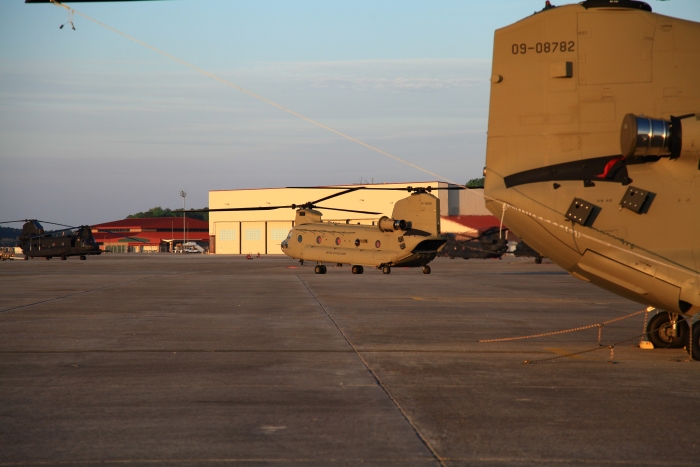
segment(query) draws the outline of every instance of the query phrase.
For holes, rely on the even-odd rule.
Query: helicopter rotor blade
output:
[[[287,188],[300,189],[329,189],[348,190],[345,192],[360,190],[393,191],[405,191],[412,192],[420,190],[432,191],[437,190],[460,190],[469,189],[472,187],[460,186],[440,187],[414,187],[410,186],[404,187],[373,187],[364,186],[354,187],[351,189],[347,189],[344,187],[331,186],[313,187],[289,187]]]
[[[332,208],[319,206],[315,206],[315,209],[321,209],[337,211],[346,212],[365,214],[378,215],[383,213],[377,212],[364,211],[356,210],[342,209],[336,208]]]
[[[339,196],[352,192],[356,191],[360,188],[356,188],[354,187],[349,189],[341,188],[338,189],[344,190],[343,191],[324,197],[311,202],[308,204],[314,205],[317,203],[333,198]]]
[[[23,223],[29,221],[25,219],[25,220],[8,221],[0,222],[0,224],[18,223]]]
[[[48,224],[60,226],[72,229],[76,229],[80,227],[74,226],[70,226],[63,224],[51,222],[50,221],[36,220],[37,222],[45,224]]]
[[[268,206],[237,208],[225,208],[211,209],[189,210],[184,211],[182,210],[176,210],[171,212],[180,213],[190,213],[188,212],[197,213],[219,212],[236,211],[246,211],[269,210],[289,208],[293,209],[297,206],[293,205],[286,205],[282,206]]]

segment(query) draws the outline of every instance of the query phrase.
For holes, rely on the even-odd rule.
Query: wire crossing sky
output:
[[[0,2],[0,218],[50,218],[73,225],[113,220],[156,206],[177,207],[180,188],[189,187],[188,206],[205,207],[209,190],[260,187],[435,180],[440,173],[459,183],[481,176],[484,162],[493,31],[542,9],[542,1],[519,0],[492,2],[355,1],[351,2],[190,0],[159,2],[80,3],[78,11],[215,76],[391,155],[434,173],[426,175],[313,126],[194,73],[75,14],[75,32],[68,24],[66,11],[47,4],[28,4],[16,0]],[[695,0],[673,0],[665,2],[649,1],[656,12],[700,22],[700,11]]]

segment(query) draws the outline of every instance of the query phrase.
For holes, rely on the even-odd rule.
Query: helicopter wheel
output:
[[[696,361],[700,360],[700,320],[693,325],[692,330],[692,353],[691,358]],[[691,344],[690,340],[688,340],[688,343]]]
[[[649,340],[651,341],[655,348],[681,348],[688,342],[688,333],[689,329],[685,320],[681,320],[677,314],[676,336],[674,338],[671,320],[671,313],[663,311],[652,317],[647,325],[647,331]]]
[[[28,261],[29,257],[27,256],[25,256],[24,259],[26,261]]]
[[[67,261],[67,257],[66,255],[62,255],[61,258],[61,260],[65,261],[66,259]]]
[[[363,272],[363,266],[359,265],[354,265],[351,270],[353,274],[362,274]]]
[[[429,274],[431,273],[431,269],[428,265],[424,265],[422,269],[423,274]]]
[[[47,261],[51,259],[52,257],[51,256],[47,256],[46,259]]]
[[[391,268],[388,266],[383,266],[382,268],[382,272],[385,274],[390,274],[391,272]]]
[[[80,260],[85,260],[88,258],[84,255],[81,255],[80,258]]]
[[[316,267],[315,265],[314,272],[317,274],[324,274],[328,271],[327,270],[326,266],[322,265],[317,265]]]
[[[542,258],[540,257],[536,257],[535,260],[535,264],[542,264]]]

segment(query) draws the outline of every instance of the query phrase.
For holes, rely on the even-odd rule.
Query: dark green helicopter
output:
[[[53,257],[59,257],[64,261],[70,256],[79,256],[81,260],[86,260],[88,255],[98,255],[102,253],[92,234],[91,227],[86,225],[74,227],[43,221],[44,223],[67,227],[63,230],[45,231],[39,220],[26,220],[23,226],[22,231],[18,238],[25,259],[40,257],[49,260]],[[22,221],[2,222],[3,224]]]

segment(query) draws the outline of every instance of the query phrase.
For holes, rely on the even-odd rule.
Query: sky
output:
[[[187,189],[187,208],[207,206],[209,190],[381,182],[426,181],[436,178],[326,131],[176,62],[76,14],[73,19],[76,30],[58,27],[69,20],[68,11],[50,4],[24,4],[23,0],[0,0],[0,221],[33,218],[74,225],[112,221],[155,206],[181,208],[180,190]],[[109,26],[238,86],[448,179],[461,182],[481,176],[485,154],[493,32],[543,8],[544,0],[403,0],[399,1],[225,0],[176,0],[154,2],[68,3],[73,8]],[[700,22],[700,0],[649,1],[655,12]]]

